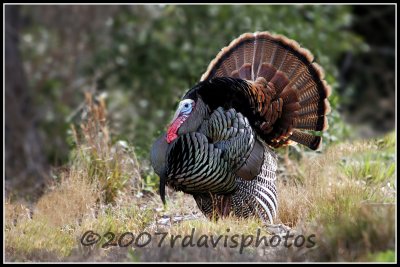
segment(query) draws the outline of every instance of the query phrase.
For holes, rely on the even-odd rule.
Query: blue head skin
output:
[[[185,99],[180,102],[178,107],[177,112],[181,112],[179,113],[183,115],[188,115],[192,112],[194,105],[194,100],[190,99]]]
[[[185,99],[180,102],[178,107],[172,120],[172,122],[168,128],[166,137],[167,143],[170,143],[178,137],[178,131],[180,127],[187,119],[192,112],[195,104],[194,100],[190,99]]]

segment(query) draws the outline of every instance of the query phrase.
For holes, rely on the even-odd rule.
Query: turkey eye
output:
[[[185,104],[184,107],[187,108],[190,106],[187,104]]]

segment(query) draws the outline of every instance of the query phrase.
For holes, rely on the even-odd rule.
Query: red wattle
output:
[[[173,121],[167,131],[166,139],[167,143],[170,143],[178,137],[177,133],[182,123],[186,120],[187,116],[179,116]]]

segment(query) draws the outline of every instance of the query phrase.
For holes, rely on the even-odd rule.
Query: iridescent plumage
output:
[[[160,176],[160,193],[164,201],[164,185],[192,194],[203,213],[209,217],[224,217],[230,215],[241,217],[258,216],[265,221],[272,222],[277,212],[278,198],[275,184],[277,160],[273,148],[295,143],[299,143],[315,150],[321,145],[321,135],[316,133],[327,129],[326,114],[330,111],[328,99],[330,88],[323,79],[322,69],[314,62],[311,54],[297,43],[285,37],[264,32],[243,34],[222,50],[210,64],[200,81],[184,95],[166,135],[162,135],[153,145],[151,157],[153,167]],[[190,113],[184,112],[183,108],[186,103],[194,103]]]

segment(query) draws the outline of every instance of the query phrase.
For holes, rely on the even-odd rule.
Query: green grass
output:
[[[368,258],[370,261],[379,262],[395,262],[396,258],[396,255],[394,250],[388,250],[386,251],[380,252],[372,254],[369,255]]]
[[[49,227],[49,223],[44,220],[26,220],[18,223],[18,227],[13,228],[6,234],[14,236],[6,240],[9,242],[7,246],[13,249],[15,257],[18,261],[18,255],[24,255],[29,256],[39,250],[45,250],[54,255],[58,258],[68,256],[72,248],[76,243],[75,237],[69,233],[66,229],[58,229],[54,227]]]

